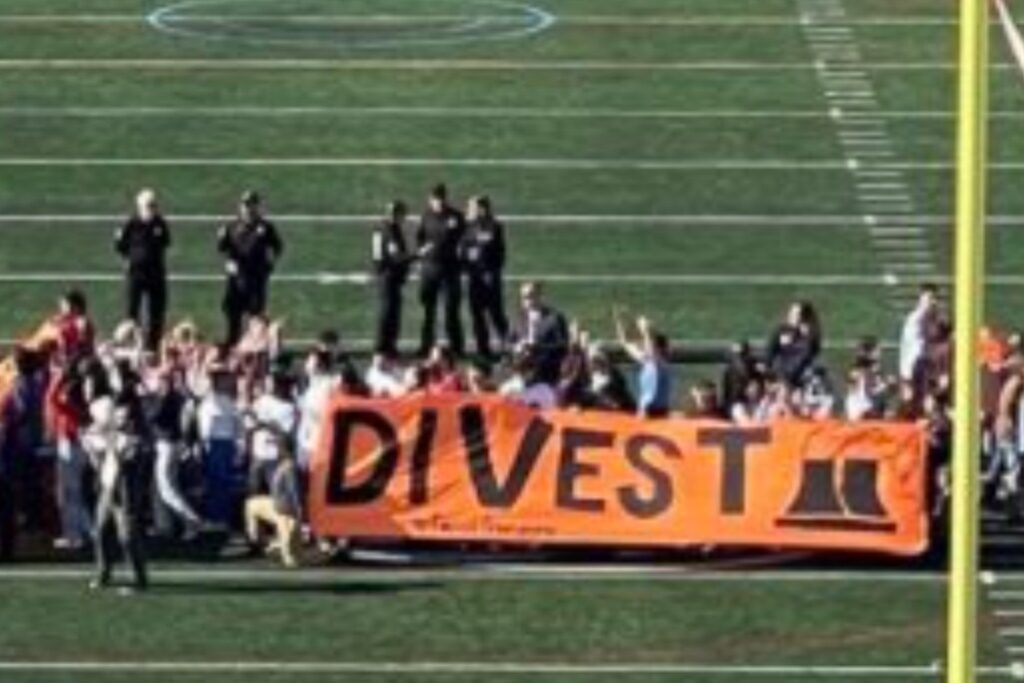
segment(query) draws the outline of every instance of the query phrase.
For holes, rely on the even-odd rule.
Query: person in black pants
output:
[[[385,216],[374,230],[372,240],[372,261],[378,289],[378,311],[374,347],[375,352],[392,356],[397,354],[401,325],[402,289],[408,277],[410,258],[403,229],[407,214],[407,206],[401,201],[394,201],[388,205]]]
[[[460,313],[462,289],[459,249],[466,227],[464,215],[448,204],[446,187],[441,183],[434,188],[428,200],[428,208],[423,214],[416,238],[421,267],[420,297],[424,312],[419,354],[423,357],[428,356],[436,341],[436,316],[438,300],[443,295],[446,332],[451,351],[458,357],[464,354],[464,337]]]
[[[239,207],[238,217],[221,228],[218,237],[218,249],[225,259],[226,280],[223,308],[226,320],[226,344],[235,346],[241,337],[245,320],[250,316],[263,315],[266,311],[269,281],[274,269],[284,250],[284,246],[275,226],[262,215],[260,195],[248,190],[242,196]]]
[[[126,264],[126,299],[127,317],[141,326],[148,351],[156,351],[162,338],[167,306],[167,277],[165,261],[165,254],[171,243],[169,228],[160,211],[155,192],[149,189],[143,189],[137,194],[135,211],[115,233],[115,249]],[[144,305],[146,314],[143,320],[141,314]]]
[[[503,224],[495,218],[489,198],[485,196],[471,198],[467,208],[467,228],[461,248],[462,259],[468,274],[468,292],[472,323],[478,355],[487,358],[492,357],[491,336],[492,327],[502,345],[508,340],[509,324],[505,313],[503,287],[503,274],[506,258],[506,245]]]

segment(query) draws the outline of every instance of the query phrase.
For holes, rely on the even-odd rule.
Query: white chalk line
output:
[[[493,25],[509,24],[516,26],[523,24],[524,18],[516,15],[452,14],[253,14],[195,14],[170,15],[165,21],[182,24],[241,22],[272,22],[326,26],[422,25],[432,23],[447,23],[469,19],[485,21]],[[704,16],[657,15],[643,16],[585,14],[558,14],[558,24],[571,26],[672,28],[677,27],[797,27],[801,23],[799,18],[767,15],[753,16],[740,15]],[[98,14],[0,14],[0,24],[28,25],[73,24],[146,24],[146,16],[139,14]],[[907,15],[903,16],[867,16],[854,19],[849,22],[861,26],[898,27],[937,27],[955,25],[954,19],[938,16]]]
[[[216,59],[191,58],[175,59],[153,58],[0,58],[0,70],[212,70],[235,71],[270,70],[387,71],[559,71],[732,72],[742,71],[757,72],[805,72],[827,67],[829,62],[813,65],[802,62],[738,61],[666,61],[546,60],[460,59],[376,59],[261,58],[251,59],[223,58]],[[909,62],[858,62],[858,68],[871,71],[909,72],[918,71],[954,71],[957,65],[953,62]],[[991,65],[994,70],[1012,70],[1017,68],[1014,63],[998,62]]]
[[[510,222],[525,224],[555,224],[568,226],[619,225],[624,227],[678,225],[750,228],[804,227],[859,228],[865,225],[876,225],[884,227],[886,223],[898,223],[898,229],[912,229],[906,226],[932,226],[947,227],[952,224],[951,216],[934,214],[914,214],[896,217],[881,215],[797,214],[783,215],[736,214],[506,214],[501,217]],[[52,214],[0,214],[0,224],[48,224],[118,223],[124,220],[126,214],[106,213],[56,213]],[[381,220],[379,214],[330,214],[284,213],[273,216],[275,220],[283,222],[339,224],[366,224]],[[229,214],[207,213],[169,213],[166,218],[171,222],[185,224],[219,223],[233,217]],[[1024,226],[1024,215],[992,215],[987,220],[989,227],[1007,227]]]
[[[491,662],[452,662],[426,661],[420,662],[266,661],[252,660],[207,662],[189,661],[98,661],[43,662],[33,661],[0,661],[0,671],[85,673],[96,672],[231,673],[344,674],[372,674],[379,673],[416,675],[433,674],[478,674],[527,676],[538,675],[597,676],[615,676],[631,674],[655,675],[660,674],[764,677],[817,678],[824,676],[841,676],[847,678],[876,678],[880,676],[894,676],[935,679],[943,674],[940,662],[917,665],[800,665],[796,664],[730,665],[672,663],[658,664],[644,663],[592,664],[495,661]],[[985,676],[1012,677],[1016,669],[1008,666],[982,666],[975,668],[977,673]]]
[[[511,282],[542,281],[550,283],[587,285],[606,284],[721,286],[815,286],[832,287],[861,286],[868,287],[889,284],[883,276],[848,274],[823,275],[785,274],[731,274],[711,273],[705,274],[597,273],[591,274],[536,273],[507,275],[506,279]],[[0,272],[0,283],[15,284],[76,282],[83,283],[122,283],[125,274],[116,271],[100,272],[51,271],[47,272]],[[279,283],[331,285],[367,285],[374,280],[369,272],[336,272],[294,273],[282,272],[273,276],[274,281]],[[226,275],[214,273],[178,272],[169,274],[169,281],[185,284],[222,283]],[[989,276],[989,285],[1024,286],[1024,276]]]
[[[512,107],[352,106],[267,106],[263,105],[241,106],[127,106],[0,106],[0,116],[19,117],[116,118],[177,117],[213,118],[248,117],[297,117],[301,116],[352,117],[446,118],[451,117],[482,118],[646,119],[826,119],[838,117],[860,125],[870,125],[875,118],[918,120],[953,120],[956,112],[935,110],[880,110],[869,115],[856,111],[825,112],[820,110],[650,109]],[[990,111],[990,119],[1023,119],[1024,111]]]
[[[398,158],[370,157],[236,158],[198,157],[166,158],[47,158],[0,157],[0,167],[24,168],[71,167],[190,167],[213,168],[220,167],[389,168],[456,167],[471,168],[499,168],[545,170],[709,171],[850,171],[850,160],[818,159],[793,160],[785,159],[694,159],[686,160],[664,159],[478,158]],[[874,169],[881,171],[948,171],[954,167],[950,161],[865,161]],[[996,161],[988,166],[995,171],[1024,171],[1024,161]],[[856,158],[874,159],[895,156],[890,150],[858,152]]]

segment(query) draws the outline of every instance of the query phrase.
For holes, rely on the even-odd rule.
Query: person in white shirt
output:
[[[868,366],[855,365],[849,371],[848,380],[849,384],[845,401],[845,408],[846,418],[851,421],[856,421],[882,419],[885,414],[885,406],[884,385],[880,383],[874,373]]]
[[[743,425],[760,424],[769,420],[770,416],[771,402],[766,393],[764,381],[759,377],[753,377],[748,380],[744,388],[743,400],[734,403],[730,408],[730,417],[736,424]]]
[[[386,354],[377,353],[373,355],[370,365],[366,372],[365,382],[373,398],[396,398],[402,396],[406,393],[406,388],[401,371],[394,359]]]
[[[300,470],[308,471],[310,460],[316,448],[324,412],[331,395],[339,386],[339,379],[333,372],[331,356],[327,351],[315,350],[307,356],[306,369],[307,385],[299,400],[299,408],[300,414],[297,441],[297,464]]]
[[[200,439],[203,445],[203,472],[204,478],[203,517],[214,525],[227,526],[233,516],[234,502],[233,482],[238,460],[238,443],[242,433],[242,423],[236,400],[237,379],[233,372],[222,368],[213,368],[210,372],[210,390],[200,403],[197,414]]]
[[[249,494],[254,495],[266,492],[283,450],[294,452],[295,439],[299,420],[299,411],[292,395],[292,382],[284,373],[274,373],[267,381],[267,391],[256,400],[246,415],[246,426],[250,439],[250,465]]]
[[[931,284],[925,284],[920,287],[918,299],[916,306],[905,318],[901,331],[899,351],[899,371],[900,379],[906,381],[913,380],[915,367],[925,351],[927,337],[929,325],[934,321],[937,311],[937,288]]]

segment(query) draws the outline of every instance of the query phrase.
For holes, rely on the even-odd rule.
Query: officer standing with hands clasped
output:
[[[242,195],[237,217],[220,229],[218,236],[218,251],[225,257],[225,268],[227,276],[223,305],[227,328],[226,342],[233,347],[241,337],[246,316],[264,315],[267,303],[269,281],[277,262],[283,253],[284,247],[275,226],[262,215],[260,194],[248,190]]]
[[[505,313],[503,293],[503,274],[506,258],[506,247],[503,224],[495,218],[489,198],[484,195],[470,198],[467,208],[467,228],[461,249],[462,259],[468,273],[468,293],[472,323],[478,355],[487,358],[493,357],[490,340],[492,327],[502,346],[508,340],[509,324]]]
[[[372,240],[372,261],[378,289],[378,311],[374,347],[374,352],[391,356],[397,355],[401,325],[402,289],[407,279],[412,258],[408,250],[403,228],[408,212],[404,202],[397,200],[388,204],[385,215],[374,230]]]
[[[464,354],[464,338],[460,312],[462,288],[459,252],[466,225],[463,214],[448,204],[446,186],[440,183],[432,190],[416,236],[418,252],[421,263],[420,275],[421,279],[420,296],[424,314],[419,355],[426,357],[434,346],[436,337],[436,317],[438,300],[443,294],[446,332],[451,351],[458,357]]]
[[[159,209],[156,193],[150,189],[143,189],[137,194],[135,211],[115,233],[114,247],[126,265],[126,300],[127,317],[142,326],[146,347],[150,351],[156,351],[163,335],[167,304],[167,277],[165,261],[165,254],[171,243],[169,228]],[[143,322],[141,314],[144,305],[146,314]]]

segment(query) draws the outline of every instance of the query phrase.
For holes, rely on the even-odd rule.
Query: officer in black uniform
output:
[[[462,243],[461,254],[468,276],[468,294],[473,328],[478,354],[488,358],[492,356],[491,339],[491,329],[497,335],[501,344],[506,341],[509,333],[509,324],[504,308],[503,285],[503,272],[506,260],[506,245],[503,224],[495,218],[489,198],[484,195],[470,199],[467,209],[467,229]]]
[[[115,234],[115,249],[126,264],[126,300],[127,317],[139,324],[142,328],[147,349],[156,352],[163,334],[167,304],[167,277],[165,261],[165,254],[171,243],[169,228],[160,211],[155,192],[149,189],[142,189],[136,197],[136,209]],[[144,305],[146,314],[144,319],[140,316]]]
[[[463,214],[449,205],[447,199],[447,188],[442,183],[433,189],[428,200],[428,207],[422,216],[416,239],[421,266],[420,272],[421,280],[420,297],[424,312],[419,355],[427,357],[435,343],[437,303],[440,296],[444,297],[445,326],[450,349],[457,356],[464,354],[464,338],[460,312],[462,288],[459,252],[462,239],[465,232],[465,219]]]
[[[238,217],[221,228],[218,235],[218,250],[224,257],[227,276],[223,305],[227,326],[226,343],[233,346],[240,340],[246,316],[262,315],[266,311],[269,280],[277,262],[283,253],[284,247],[274,224],[264,218],[261,209],[261,199],[258,193],[248,190],[242,196],[239,207]]]
[[[397,355],[401,323],[402,289],[407,279],[411,257],[408,250],[403,228],[409,210],[403,201],[394,201],[388,205],[385,216],[374,230],[372,238],[372,261],[378,289],[378,311],[374,346],[375,352],[391,356]]]

